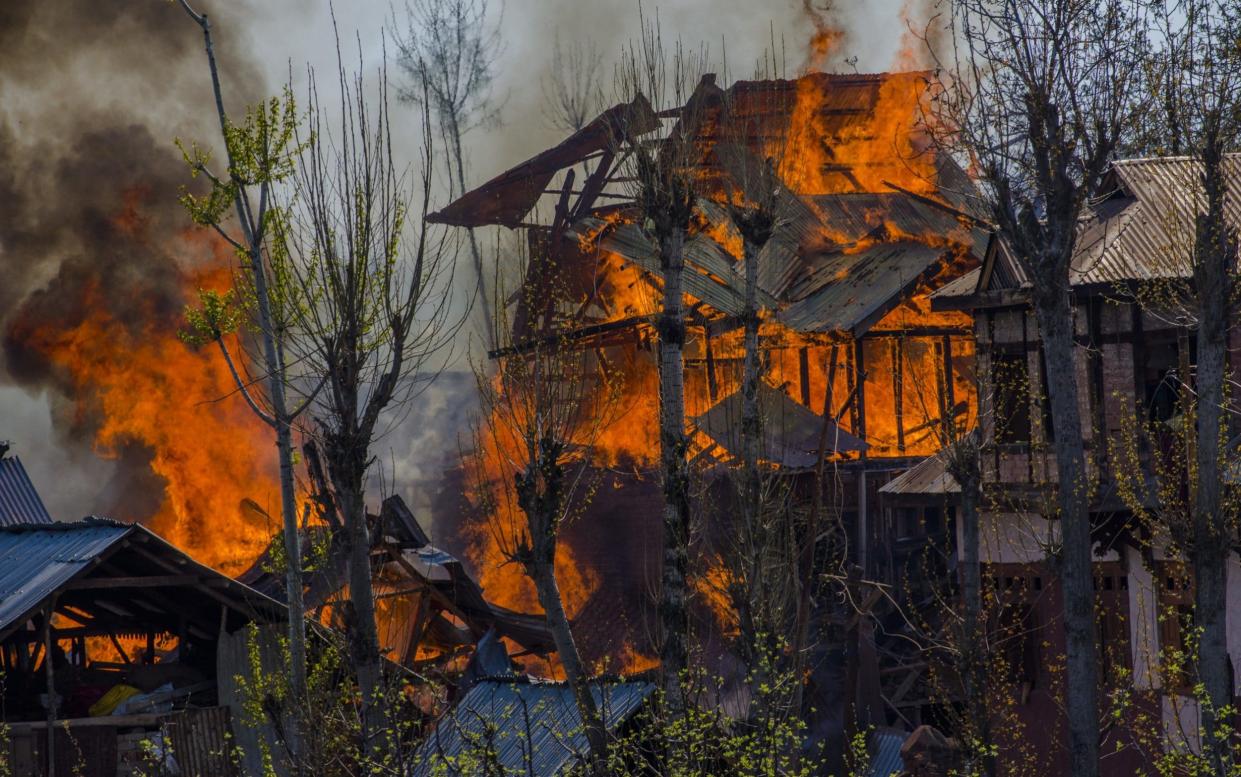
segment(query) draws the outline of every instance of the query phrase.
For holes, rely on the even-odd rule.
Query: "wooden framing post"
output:
[[[56,694],[52,649],[52,629],[51,622],[55,600],[54,596],[44,608],[44,621],[43,638],[45,673],[48,704],[47,705],[47,771],[48,777],[55,777],[55,723],[57,716],[58,700]]]
[[[899,336],[893,338],[891,353],[893,380],[894,414],[896,430],[898,452],[905,453],[905,441],[903,411],[903,381],[904,345],[903,338]]]

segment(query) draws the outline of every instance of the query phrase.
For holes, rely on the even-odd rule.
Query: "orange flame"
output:
[[[93,442],[98,455],[115,459],[123,448],[138,445],[150,450],[150,469],[164,481],[162,501],[150,523],[152,529],[202,562],[231,575],[244,570],[263,550],[276,527],[244,503],[248,499],[279,519],[279,499],[273,436],[236,395],[232,379],[216,350],[195,351],[180,340],[174,328],[152,311],[139,333],[119,322],[109,309],[119,301],[104,299],[98,288],[89,288],[82,299],[71,302],[88,312],[79,324],[62,330],[20,321],[13,328],[18,338],[67,375],[76,390],[78,418],[97,412],[101,418]],[[208,268],[184,274],[184,291],[187,297],[201,287],[221,289],[230,285],[226,251],[217,251]],[[140,229],[139,216],[128,206],[115,221],[119,229]],[[125,304],[144,304],[140,299]]]

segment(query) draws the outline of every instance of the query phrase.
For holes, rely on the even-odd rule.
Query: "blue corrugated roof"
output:
[[[901,755],[901,747],[908,737],[908,733],[892,730],[879,730],[872,734],[870,745],[872,756],[868,777],[890,777],[901,772],[904,767]]]
[[[131,531],[132,527],[108,521],[95,520],[76,524],[52,524],[48,526],[8,527],[0,531],[0,632],[5,631],[15,621],[24,617],[52,593],[88,567],[90,563]]]
[[[5,526],[23,523],[52,523],[51,518],[18,458],[14,457],[0,458],[0,526]]]
[[[524,678],[487,678],[474,685],[451,712],[440,721],[421,749],[413,771],[414,777],[428,777],[433,774],[449,777],[466,777],[477,773],[477,757],[484,750],[493,751],[505,773],[551,777],[561,775],[588,752],[588,745],[571,691],[567,685]],[[655,688],[647,681],[616,681],[601,684],[607,695],[597,685],[591,688],[607,729],[614,729],[635,714]]]

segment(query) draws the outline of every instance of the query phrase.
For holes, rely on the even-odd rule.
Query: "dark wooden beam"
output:
[[[190,585],[205,585],[211,582],[195,575],[154,575],[150,576],[97,577],[73,580],[63,586],[62,591],[126,588],[151,588],[176,587]]]

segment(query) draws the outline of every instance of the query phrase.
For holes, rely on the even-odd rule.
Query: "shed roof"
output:
[[[22,524],[0,527],[0,638],[6,637],[41,610],[53,596],[68,591],[76,601],[98,595],[143,600],[144,606],[135,610],[172,623],[208,606],[211,614],[202,618],[204,631],[210,620],[213,634],[220,624],[220,604],[248,619],[284,617],[284,605],[218,572],[200,564],[144,527],[92,517],[73,523]],[[187,585],[171,599],[157,589],[169,589],[175,582]],[[148,586],[139,581],[141,577],[159,578],[160,586]],[[92,583],[78,584],[79,580],[97,580],[101,583],[93,593]],[[165,602],[162,609],[156,599]]]
[[[4,526],[22,523],[51,523],[52,520],[20,461],[17,457],[10,456],[0,458],[0,526]]]
[[[871,759],[867,773],[867,777],[892,777],[901,773],[905,769],[900,749],[908,737],[907,732],[891,729],[881,729],[874,732],[870,737],[869,748],[871,752]]]
[[[492,751],[503,770],[538,777],[556,777],[564,774],[588,754],[588,744],[571,690],[566,684],[542,681],[531,678],[502,676],[481,679],[469,690],[452,711],[442,718],[420,749],[413,770],[414,777],[428,777],[433,774],[460,777],[477,774],[477,763],[470,762],[470,756],[485,747]],[[615,730],[636,714],[654,690],[652,682],[640,680],[600,681],[592,685],[592,692],[606,728]]]
[[[0,531],[0,633],[6,632],[12,624],[22,621],[55,591],[87,570],[129,533],[129,527],[105,521],[90,521],[77,524],[54,524],[50,526],[10,526]]]

